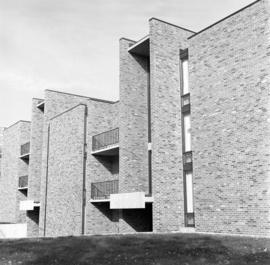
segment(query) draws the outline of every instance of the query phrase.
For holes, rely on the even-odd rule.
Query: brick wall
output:
[[[2,152],[3,138],[4,128],[2,127],[0,127],[0,177],[1,179],[2,169],[2,165],[1,167],[2,163]]]
[[[31,141],[30,149],[31,157],[29,163],[28,191],[28,200],[40,201],[40,189],[41,177],[42,155],[42,148],[43,132],[44,112],[36,106],[43,100],[34,98],[32,101],[32,105],[31,128],[31,132],[30,143]],[[38,221],[39,209],[35,209],[35,211],[27,211],[27,233],[29,237],[34,237],[38,236]]]
[[[87,160],[87,167],[86,188],[87,192],[86,199],[87,197],[86,208],[86,234],[118,233],[118,211],[109,210],[109,203],[91,203],[91,183],[114,180],[118,180],[119,176],[119,156],[114,157],[94,156],[91,154],[92,150],[92,138],[93,136],[119,127],[118,120],[118,111],[119,103],[110,104],[110,103],[101,102],[90,100],[88,104],[87,140],[87,151],[88,155]]]
[[[28,174],[28,165],[23,161],[19,158],[20,154],[20,149],[21,145],[29,141],[30,126],[29,122],[20,121],[9,127],[4,130],[3,139],[2,171],[2,175],[0,181],[0,222],[14,223],[19,222],[25,222],[25,212],[19,212],[19,204],[20,200],[25,198],[25,195],[18,190],[18,182],[19,176],[26,175]]]
[[[46,217],[46,236],[55,236],[80,235],[82,231],[82,209],[83,187],[83,163],[84,157],[83,153],[84,143],[84,121],[85,105],[78,105],[78,106],[62,114],[51,120],[50,124],[49,145],[49,154],[48,167],[46,209],[45,215]]]
[[[179,49],[187,48],[187,37],[193,33],[155,19],[151,19],[149,23],[150,25],[150,43],[151,77],[151,105],[152,127],[152,172],[154,203],[153,206],[153,221],[154,231],[160,232],[171,231],[178,231],[184,224],[183,182],[182,161],[181,113],[179,69]]]
[[[119,193],[142,191],[148,194],[149,190],[148,171],[148,118],[147,95],[148,84],[149,80],[148,59],[128,52],[128,48],[136,42],[125,39],[120,39],[120,101],[119,105],[120,143],[120,162]],[[144,214],[137,215],[137,218],[131,218],[134,216],[133,211],[119,211],[119,231],[125,233],[143,230],[142,223],[137,220],[144,220]],[[137,214],[141,213],[137,210]]]
[[[19,209],[20,201],[23,201],[27,199],[27,190],[18,190],[18,180],[20,176],[28,176],[29,174],[29,160],[24,160],[17,158],[18,160],[18,172],[17,183],[15,187],[17,192],[16,213],[16,222],[19,223],[25,223],[26,221],[26,212],[24,211],[20,211]],[[30,141],[30,137],[31,123],[29,122],[20,122],[19,125],[20,125],[19,132],[19,144],[20,146]]]
[[[120,101],[119,105],[120,117],[120,171],[120,192],[128,192],[143,191],[148,194],[148,162],[147,158],[148,146],[148,121],[147,100],[148,72],[147,60],[146,58],[130,54],[128,51],[129,46],[135,42],[124,39],[120,39]]]
[[[218,232],[261,235],[269,235],[270,228],[269,211],[269,160],[270,154],[269,107],[269,85],[270,63],[269,56],[270,52],[269,1],[260,1],[250,7],[192,38],[189,43],[190,67],[192,147],[194,154],[194,187],[196,230],[206,232]]]
[[[41,189],[40,195],[40,199],[41,203],[39,221],[39,235],[42,236],[44,235],[44,212],[46,185],[47,159],[47,150],[48,130],[48,126],[50,119],[59,114],[81,103],[87,103],[89,98],[70,94],[49,90],[45,90],[45,108],[44,115],[43,130],[42,153],[42,171],[41,182],[40,191]]]
[[[31,158],[29,164],[29,180],[28,199],[33,200],[40,201],[40,188],[41,172],[42,150],[43,128],[44,112],[38,108],[37,109],[37,105],[43,100],[37,99],[32,99],[32,107],[31,130],[31,136],[30,141],[31,143],[30,148]]]

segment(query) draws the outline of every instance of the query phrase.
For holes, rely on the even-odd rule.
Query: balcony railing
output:
[[[190,112],[190,94],[185,94],[187,95],[183,95],[181,98],[182,109],[182,113],[185,113]]]
[[[27,189],[28,187],[28,177],[27,175],[25,176],[20,176],[19,179],[18,188],[21,189]]]
[[[114,194],[118,193],[119,187],[119,181],[117,180],[112,180],[114,181],[109,181],[93,183],[91,185],[91,199],[94,200],[98,200],[109,199],[110,194]]]
[[[112,130],[93,136],[92,141],[92,151],[94,152],[103,149],[105,149],[111,146],[119,143],[119,128],[117,128]]]
[[[28,142],[22,145],[21,146],[21,156],[25,156],[29,154],[30,152],[30,142]]]
[[[183,154],[183,158],[184,170],[187,171],[191,171],[192,169],[193,160],[192,156],[192,152],[190,151],[191,152],[187,152]]]

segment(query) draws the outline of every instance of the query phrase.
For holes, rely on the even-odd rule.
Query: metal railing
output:
[[[28,186],[28,175],[24,176],[20,176],[19,179],[18,188],[22,189],[23,188],[27,188]]]
[[[95,151],[106,148],[112,145],[119,143],[119,128],[118,128],[93,136],[92,141],[92,151]]]
[[[21,146],[21,156],[23,156],[30,153],[30,142],[28,142],[22,145]]]
[[[110,194],[114,194],[118,193],[119,187],[119,181],[117,180],[112,180],[114,181],[109,181],[93,183],[91,185],[91,199],[95,200],[108,199],[109,199]]]

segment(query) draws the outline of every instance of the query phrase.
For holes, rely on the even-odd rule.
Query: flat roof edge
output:
[[[110,103],[112,104],[116,102],[114,101],[110,101],[108,100],[95,98],[87,96],[80,95],[66,92],[54,90],[48,89],[44,90],[47,91],[56,93],[63,94],[71,96],[80,97],[90,100],[98,101],[106,103]]]
[[[156,20],[164,23],[178,28],[192,33],[196,33],[196,32],[183,27],[177,25],[163,20],[159,19],[155,17],[151,17],[149,20],[149,21],[154,20]]]
[[[147,35],[146,36],[142,38],[135,43],[127,49],[129,50],[127,51],[130,51],[146,41],[147,41],[151,38],[149,37],[151,36]]]
[[[19,123],[23,122],[24,123],[31,123],[31,121],[24,120],[20,120],[16,122],[7,127],[1,127],[5,129],[3,130],[6,130],[18,124]]]
[[[124,37],[122,37],[118,40],[123,40],[130,41],[135,43],[136,41],[135,40],[131,40],[131,39]]]
[[[87,105],[86,104],[80,103],[76,105],[58,114],[57,114],[51,118],[49,120],[51,121],[67,113],[68,112],[69,112],[79,107],[80,106],[84,106],[86,109]]]
[[[246,6],[245,6],[242,8],[223,18],[212,24],[201,30],[189,37],[187,38],[189,39],[193,39],[191,38],[195,37],[201,33],[203,33],[203,32],[208,30],[209,29],[222,22],[237,14],[254,5],[257,4],[257,3],[262,1],[263,0],[258,0],[254,2],[253,2]]]
[[[44,90],[47,91],[56,93],[63,94],[71,96],[79,97],[88,98],[88,99],[91,97],[75,94],[66,92],[49,89]]]

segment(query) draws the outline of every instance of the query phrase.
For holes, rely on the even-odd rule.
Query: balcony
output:
[[[91,185],[91,199],[94,203],[94,201],[98,202],[99,201],[110,201],[110,195],[113,194],[117,194],[119,189],[119,181],[117,180],[112,180],[114,181],[109,181],[93,183]]]
[[[25,176],[21,176],[19,177],[18,190],[27,190],[28,188],[28,177],[27,175]]]
[[[25,160],[29,160],[30,154],[30,142],[28,142],[22,145],[21,146],[20,158]]]
[[[40,207],[40,202],[31,200],[28,200],[24,201],[20,201],[20,203],[19,207],[20,211],[32,211],[36,208]]]
[[[110,156],[114,156],[119,154],[119,128],[117,128],[112,130],[96,135],[92,137],[92,153],[93,155]]]
[[[190,113],[190,94],[185,94],[187,95],[183,95],[181,98],[182,113]]]
[[[45,106],[45,101],[44,100],[40,101],[37,105],[37,108],[41,110],[43,112],[44,112]]]
[[[183,159],[184,171],[192,171],[193,165],[192,152],[190,151],[191,152],[187,152],[183,154]]]

